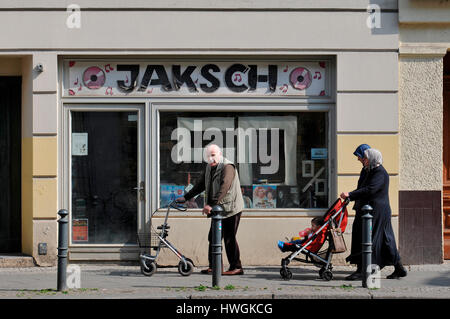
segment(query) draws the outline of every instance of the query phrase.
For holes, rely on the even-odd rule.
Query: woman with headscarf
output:
[[[345,278],[348,280],[356,280],[361,279],[361,272],[362,262],[361,255],[362,251],[361,247],[362,241],[362,213],[361,208],[363,207],[360,200],[356,200],[352,210],[356,210],[352,228],[351,251],[350,255],[346,259],[346,261],[357,266],[356,271],[350,275]],[[357,157],[357,159],[363,166],[361,170],[359,178],[357,184],[357,189],[361,188],[362,183],[367,175],[368,169],[367,161],[364,160],[364,151],[371,148],[368,144],[360,144],[356,149],[353,154]]]
[[[393,273],[386,278],[391,279],[397,279],[401,277],[405,277],[407,273],[400,260],[400,256],[396,247],[396,243],[391,221],[391,210],[389,200],[389,175],[382,165],[382,155],[377,149],[368,149],[364,151],[363,165],[368,167],[367,174],[358,189],[348,193],[342,193],[340,197],[344,199],[348,198],[353,201],[359,201],[360,208],[367,204],[373,208],[372,233],[372,263],[378,265],[381,269],[386,266],[393,265],[395,269]],[[354,274],[353,278],[348,278],[354,280],[362,278]],[[361,253],[358,258],[361,260]]]

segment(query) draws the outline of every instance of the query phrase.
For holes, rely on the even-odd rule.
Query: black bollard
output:
[[[58,258],[57,281],[57,291],[63,291],[67,289],[66,279],[67,271],[68,242],[68,213],[66,209],[62,209],[58,211],[58,215],[61,217],[58,221]]]
[[[371,274],[372,254],[372,222],[373,216],[372,218],[373,209],[370,205],[366,205],[362,207],[363,214],[362,219],[362,271],[362,286],[367,288],[367,280]]]
[[[212,225],[212,240],[211,245],[212,249],[211,253],[212,257],[212,287],[219,286],[222,273],[222,217],[223,219],[222,213],[224,212],[223,207],[219,205],[213,206],[211,211]]]

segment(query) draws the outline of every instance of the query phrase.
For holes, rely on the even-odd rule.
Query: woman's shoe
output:
[[[404,268],[402,264],[398,264],[400,265],[396,265],[395,268],[394,272],[390,275],[387,276],[387,279],[398,279],[402,277],[406,277],[407,276],[407,272],[405,268]]]

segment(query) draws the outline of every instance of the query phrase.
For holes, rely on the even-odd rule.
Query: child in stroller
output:
[[[281,251],[281,252],[294,251],[298,250],[302,244],[306,242],[307,239],[311,238],[311,237],[320,227],[324,225],[325,222],[323,217],[316,217],[311,220],[311,228],[307,228],[300,232],[299,233],[299,237],[292,237],[290,241],[288,242],[278,241],[278,246]]]
[[[323,221],[321,226],[318,226],[316,230],[310,230],[307,238],[299,241],[291,245],[281,242],[283,244],[282,248],[291,252],[289,255],[281,260],[281,265],[280,274],[283,279],[288,280],[292,279],[292,273],[287,266],[294,260],[306,263],[310,263],[320,268],[319,277],[328,281],[333,278],[331,261],[333,254],[346,252],[345,242],[343,242],[343,234],[347,225],[348,212],[347,211],[348,199],[342,201],[339,197],[322,217]],[[300,254],[305,255],[305,259],[299,258]],[[324,249],[320,250],[325,243],[328,243]],[[341,245],[336,246],[337,242]]]

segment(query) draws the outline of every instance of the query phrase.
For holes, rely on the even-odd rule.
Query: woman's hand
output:
[[[349,197],[349,193],[347,192],[342,192],[340,195],[341,198],[345,200],[346,199]]]

